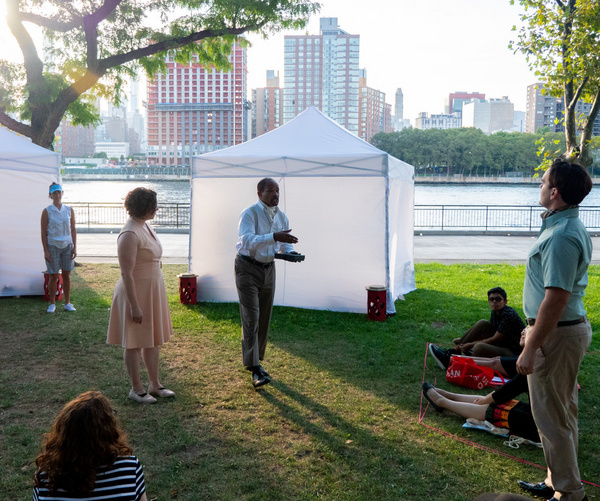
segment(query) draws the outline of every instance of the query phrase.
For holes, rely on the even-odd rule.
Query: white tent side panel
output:
[[[18,158],[20,146],[42,149],[15,135],[10,133],[11,143],[4,145],[15,149],[16,153],[10,152],[10,159],[5,152],[0,152],[0,185],[4,187],[3,203],[0,209],[0,287],[0,296],[43,295],[43,273],[46,268],[41,240],[41,229],[40,222],[42,210],[52,202],[48,197],[48,189],[50,184],[59,180],[59,164],[57,155],[48,151],[47,155],[36,158]]]
[[[339,311],[365,312],[367,308],[365,286],[384,285],[389,287],[388,313],[395,311],[392,300],[414,289],[413,228],[414,168],[353,135],[315,108],[309,108],[281,127],[245,143],[195,157],[192,164],[192,225],[190,237],[190,271],[199,275],[198,299],[208,301],[237,301],[233,271],[239,214],[257,201],[256,184],[262,177],[271,177],[279,182],[281,191],[280,206],[288,215],[293,233],[300,239],[295,249],[306,255],[306,261],[299,263],[276,262],[277,276],[276,304]]]
[[[360,178],[300,177],[276,178],[281,188],[280,208],[288,215],[293,234],[300,239],[295,249],[307,256],[303,263],[276,262],[277,279],[275,304],[337,311],[366,312],[367,304],[365,286],[376,284],[386,284],[385,201],[385,177]],[[190,271],[198,275],[198,301],[238,301],[233,266],[239,216],[243,209],[256,202],[256,185],[259,178],[193,178],[192,183],[192,224],[190,258]]]
[[[390,271],[390,289],[391,295],[394,300],[407,293],[416,289],[414,269],[414,182],[403,179],[390,178],[389,216],[390,220],[389,239]]]

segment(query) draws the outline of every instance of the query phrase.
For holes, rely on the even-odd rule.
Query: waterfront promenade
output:
[[[448,235],[414,235],[414,257],[416,263],[438,262],[446,264],[459,263],[499,263],[524,264],[529,250],[534,243],[535,237],[529,236],[505,236],[456,234]],[[77,243],[78,249],[77,261],[94,263],[99,262],[117,263],[116,252],[116,243],[118,231],[111,233],[78,233]],[[189,235],[180,233],[158,233],[163,247],[163,263],[168,264],[187,264],[189,252]],[[594,252],[592,258],[592,264],[600,264],[600,237],[593,237]]]

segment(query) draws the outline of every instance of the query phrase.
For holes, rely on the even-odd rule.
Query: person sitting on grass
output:
[[[488,301],[491,311],[490,321],[481,319],[461,337],[454,339],[455,348],[448,350],[447,354],[462,354],[488,358],[499,356],[510,356],[519,355],[522,350],[519,341],[521,333],[525,327],[525,324],[517,312],[507,305],[507,295],[505,290],[500,287],[494,287],[488,291]],[[429,350],[435,358],[432,347],[439,348],[432,344]]]
[[[43,451],[36,459],[37,470],[34,477],[34,501],[56,501],[70,499],[84,500],[115,499],[122,501],[147,501],[143,470],[139,460],[133,455],[125,436],[116,419],[115,412],[109,400],[98,391],[87,391],[66,404],[57,417],[50,432],[44,436]]]
[[[508,428],[511,435],[515,435],[537,443],[540,440],[530,405],[513,399],[520,394],[528,392],[527,377],[518,375],[493,392],[485,396],[452,393],[435,387],[427,382],[423,383],[422,390],[423,397],[428,400],[436,411],[441,413],[445,409],[466,418],[471,418],[481,421],[487,421],[496,427]]]
[[[515,377],[517,373],[516,364],[519,356],[506,356],[489,358],[468,356],[449,354],[447,350],[443,350],[434,345],[430,345],[429,350],[441,369],[447,370],[451,363],[452,358],[457,357],[468,358],[474,361],[477,365],[491,368],[492,369],[504,377],[509,379]]]

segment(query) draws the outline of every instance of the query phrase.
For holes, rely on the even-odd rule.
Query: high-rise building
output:
[[[359,35],[351,35],[339,28],[337,18],[320,18],[320,35],[306,35],[302,36],[292,35],[285,36],[284,45],[284,122],[288,121],[308,107],[315,106],[328,116],[353,133],[359,133]]]
[[[561,99],[556,99],[556,110],[558,121],[555,127],[556,132],[565,132],[564,121],[564,101]],[[592,103],[587,103],[580,100],[576,103],[575,111],[577,117],[588,116],[592,107]],[[600,113],[594,121],[592,128],[592,136],[600,136]]]
[[[514,104],[509,101],[508,96],[501,99],[472,99],[468,102],[464,102],[462,106],[462,127],[473,127],[478,128],[488,135],[500,131],[512,131],[514,126]]]
[[[526,128],[526,132],[531,133],[536,133],[541,129],[547,127],[550,132],[564,132],[564,102],[562,98],[556,98],[544,93],[543,84],[538,82],[527,87]],[[580,99],[577,103],[575,109],[577,116],[588,116],[592,107],[592,103],[585,103]],[[592,135],[596,136],[600,135],[600,114],[595,119],[593,126]]]
[[[391,105],[385,102],[385,93],[367,86],[366,71],[360,70],[361,76],[359,80],[360,95],[359,104],[360,123],[359,124],[359,137],[369,142],[374,135],[380,132],[392,132],[391,115]]]
[[[55,135],[56,140],[55,145],[55,151],[60,154],[62,160],[67,157],[90,157],[94,155],[94,129],[92,126],[70,125],[66,119],[63,119]]]
[[[458,113],[462,113],[463,103],[470,101],[472,99],[485,99],[485,94],[482,94],[475,91],[470,93],[462,91],[458,91],[450,94],[446,100],[445,107],[445,113],[448,114]]]
[[[130,151],[133,154],[145,153],[146,143],[144,121],[144,117],[140,111],[139,104],[139,81],[135,77],[131,82],[130,107],[128,117]]]
[[[247,66],[245,49],[234,43],[229,58],[231,68],[227,71],[212,69],[206,69],[197,63],[181,64],[175,62],[172,55],[166,57],[167,71],[156,75],[148,84],[147,114],[148,132],[148,164],[153,165],[175,166],[190,165],[192,156],[228,147],[244,142],[248,137],[248,114],[249,104],[246,98]]]
[[[546,127],[551,131],[555,132],[555,120],[557,115],[556,104],[557,99],[549,95],[543,93],[543,85],[539,83],[528,85],[527,90],[526,115],[526,132],[531,133],[535,133],[540,129]]]
[[[272,130],[282,125],[283,121],[282,89],[279,83],[279,73],[275,74],[274,70],[267,70],[266,83],[266,87],[252,90],[252,126],[251,137],[254,138]]]
[[[401,88],[397,88],[395,95],[395,109],[394,107],[395,114],[392,118],[392,127],[394,131],[399,131],[405,128],[410,127],[410,120],[404,119],[403,112],[403,93]]]
[[[403,93],[401,88],[397,88],[395,95],[395,117],[397,120],[401,120],[404,118],[403,115]]]

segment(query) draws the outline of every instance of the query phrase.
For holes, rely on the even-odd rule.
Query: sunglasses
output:
[[[489,296],[488,301],[493,302],[500,302],[504,300],[504,298],[500,296],[493,296],[495,297],[490,297]]]

